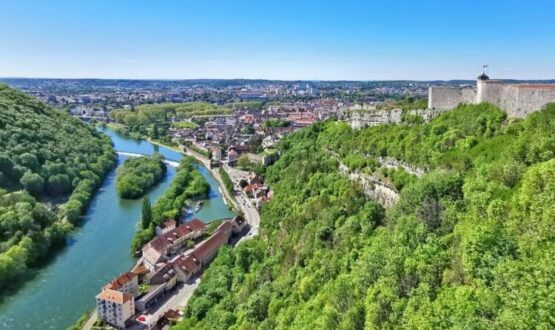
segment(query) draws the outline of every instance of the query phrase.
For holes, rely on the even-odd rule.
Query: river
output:
[[[103,285],[119,274],[130,269],[135,262],[130,253],[130,243],[140,216],[142,200],[123,200],[118,197],[115,187],[115,170],[112,170],[107,176],[91,203],[85,215],[83,224],[70,239],[68,246],[61,251],[44,267],[36,271],[34,278],[26,283],[14,294],[5,298],[0,304],[0,329],[65,329],[72,324],[84,313],[93,309],[95,305],[95,296]],[[218,188],[218,183],[209,173],[207,169],[199,165],[198,169],[207,180],[211,189],[202,209],[196,214],[189,216],[208,222],[215,219],[234,216],[225,204]],[[149,155],[159,151],[167,160],[178,161],[183,157],[178,152],[143,141],[133,140],[120,135],[109,129],[101,129],[113,140],[115,149],[119,152]],[[176,171],[174,167],[168,166],[168,170],[162,182],[149,192],[149,197],[152,203],[168,188]],[[128,156],[118,155],[118,167]]]

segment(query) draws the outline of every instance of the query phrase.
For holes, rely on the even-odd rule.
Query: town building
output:
[[[151,271],[157,270],[160,266],[160,264],[166,261],[181,248],[186,244],[188,240],[195,239],[201,236],[206,231],[206,225],[201,221],[197,219],[194,219],[184,224],[176,227],[156,237],[144,246],[142,250],[145,266]]]
[[[239,156],[238,152],[234,149],[230,149],[228,152],[228,165],[230,166],[234,166],[237,162]]]
[[[159,225],[157,225],[156,228],[156,235],[159,236],[168,232],[176,228],[176,221],[174,220],[168,220]]]
[[[163,297],[165,293],[173,289],[180,283],[187,283],[214,259],[220,248],[228,243],[232,235],[236,235],[242,232],[246,225],[246,221],[240,216],[222,221],[211,236],[189,249],[182,245],[184,238],[205,234],[206,226],[198,220],[194,220],[162,234],[154,239],[145,246],[143,258],[133,269],[133,271],[122,274],[105,286],[97,296],[96,310],[99,318],[105,322],[118,328],[123,329],[135,313],[135,309],[142,313]],[[134,271],[140,271],[143,284],[149,289],[141,294],[138,288],[138,274]],[[170,258],[169,251],[178,245],[182,248],[177,254]],[[161,259],[151,260],[151,256],[161,256]],[[137,322],[143,322],[137,318]]]
[[[111,289],[103,289],[96,297],[96,310],[98,318],[103,321],[119,329],[124,329],[127,323],[135,313],[134,298],[132,294],[126,293]]]
[[[128,272],[121,274],[115,279],[105,286],[104,289],[108,289],[115,290],[125,293],[130,294],[135,297],[139,295],[138,284],[138,274],[131,272]]]

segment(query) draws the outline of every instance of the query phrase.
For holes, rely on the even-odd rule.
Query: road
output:
[[[94,311],[89,318],[83,327],[82,330],[88,330],[92,329],[92,327],[97,320],[98,319],[96,311]]]
[[[245,181],[248,177],[248,172],[239,170],[235,168],[224,165],[224,168],[227,172],[230,178],[234,184],[235,190],[238,192],[236,196],[237,198],[237,203],[240,209],[243,213],[250,227],[250,231],[246,235],[242,237],[240,241],[259,235],[260,220],[260,216],[256,207],[252,205],[252,203],[247,196],[242,190],[239,184],[240,181],[244,179]]]
[[[197,288],[200,282],[200,278],[197,278],[188,283],[184,284],[173,291],[170,297],[166,297],[161,303],[150,307],[148,313],[144,313],[139,315],[144,315],[146,319],[146,323],[151,323],[153,324],[163,316],[169,309],[179,310],[183,310]],[[131,330],[135,330],[146,329],[142,324],[135,323],[127,329]]]
[[[209,159],[194,151],[186,148],[186,154],[195,158],[203,164],[211,173],[218,182],[220,186],[221,190],[228,201],[231,201],[235,209],[241,210],[250,228],[248,233],[239,240],[239,242],[253,237],[259,235],[260,220],[260,216],[257,209],[252,204],[247,196],[242,191],[239,185],[239,180],[248,178],[248,172],[239,170],[235,168],[224,165],[224,169],[228,174],[233,183],[235,189],[239,193],[235,196],[231,196],[228,192],[224,185],[218,170],[210,169]]]

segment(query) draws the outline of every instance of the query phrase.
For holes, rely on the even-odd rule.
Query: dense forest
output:
[[[265,172],[265,180],[275,193],[273,199],[262,207],[260,236],[232,248],[224,248],[204,274],[203,279],[185,311],[185,318],[176,329],[355,329],[396,328],[419,329],[547,329],[555,327],[555,262],[552,255],[555,250],[555,104],[522,120],[511,119],[493,105],[461,105],[428,123],[385,125],[354,131],[345,123],[331,121],[318,123],[284,138],[280,144],[282,157]],[[400,194],[398,202],[388,209],[366,198],[359,185],[340,173],[337,168],[350,157],[352,165],[368,172],[398,177]],[[426,169],[426,174],[418,178],[400,170],[383,170],[378,157],[390,157]]]
[[[36,265],[40,260],[56,248],[65,244],[65,238],[79,221],[93,194],[106,174],[114,166],[116,158],[110,140],[90,127],[73,118],[5,85],[0,85],[0,290],[9,287],[13,281],[25,274],[28,267]]]
[[[163,156],[159,154],[155,154],[151,156],[133,157],[128,159],[117,169],[116,186],[117,191],[120,197],[133,199],[141,197],[152,187],[158,183],[163,179],[166,172],[166,165],[164,162]]]
[[[143,202],[142,214],[139,229],[133,239],[131,246],[132,252],[138,251],[149,241],[155,236],[155,231],[156,225],[160,224],[167,219],[179,219],[188,200],[195,198],[203,198],[207,197],[210,189],[209,185],[204,178],[196,168],[194,159],[190,157],[186,157],[181,160],[174,178],[170,186],[158,200],[151,207],[149,201],[145,199]]]

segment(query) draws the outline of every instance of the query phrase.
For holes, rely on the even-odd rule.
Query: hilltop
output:
[[[106,174],[114,165],[116,158],[110,140],[91,127],[23,93],[0,84],[0,290],[9,287],[27,271],[27,267],[33,266],[55,249],[65,244],[65,239],[75,225],[79,224],[81,214],[86,208],[90,199]]]
[[[317,123],[285,138],[280,143],[281,158],[263,174],[274,193],[272,200],[262,208],[260,237],[230,249],[223,249],[206,273],[176,329],[278,329],[469,328],[473,329],[548,328],[553,327],[555,263],[551,256],[555,246],[553,220],[555,200],[555,104],[521,119],[511,119],[500,109],[490,104],[460,106],[424,124],[418,121],[353,130],[346,123],[331,121]],[[346,170],[375,180],[395,192],[397,199],[386,207],[368,197],[365,190],[375,188],[374,183],[364,186],[344,174]]]

